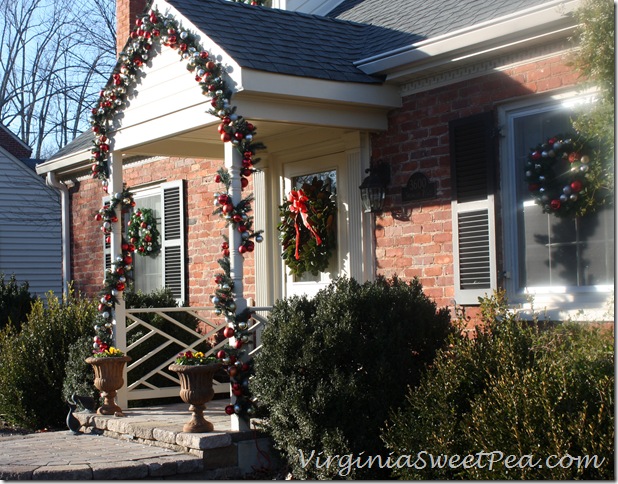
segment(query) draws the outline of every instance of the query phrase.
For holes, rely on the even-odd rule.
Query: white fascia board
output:
[[[246,91],[254,94],[273,95],[323,103],[334,103],[390,109],[400,107],[402,101],[399,91],[396,87],[384,84],[357,83],[333,81],[306,77],[272,73],[244,68],[242,72],[242,88],[239,92]]]
[[[355,64],[364,72],[371,75],[388,73],[388,80],[396,79],[404,69],[407,74],[438,67],[466,58],[493,52],[530,41],[536,42],[550,40],[552,36],[562,36],[576,26],[570,14],[580,6],[581,0],[556,0],[552,2],[518,12],[514,14],[415,43],[409,46],[357,61]]]
[[[344,0],[273,0],[272,5],[275,8],[291,11],[295,11],[315,15],[324,16],[340,4]]]
[[[36,165],[36,171],[40,176],[48,173],[53,172],[65,175],[82,171],[91,165],[90,159],[91,151],[90,145],[87,149],[74,152],[66,156],[57,158],[53,160]]]

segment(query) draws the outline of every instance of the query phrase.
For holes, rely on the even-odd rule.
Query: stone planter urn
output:
[[[94,385],[100,392],[104,400],[103,404],[97,410],[97,414],[108,415],[114,415],[117,413],[122,413],[122,409],[116,404],[115,399],[117,392],[124,384],[123,373],[124,365],[132,360],[130,356],[122,356],[120,357],[88,357],[85,361],[93,367],[95,376],[94,381]]]
[[[180,392],[180,396],[183,401],[190,405],[189,409],[192,413],[192,417],[183,427],[183,432],[194,433],[211,432],[214,428],[213,424],[204,418],[203,413],[207,403],[214,397],[213,380],[214,374],[221,368],[221,364],[217,363],[200,365],[185,365],[171,364],[168,369],[177,373],[179,377],[181,386]]]

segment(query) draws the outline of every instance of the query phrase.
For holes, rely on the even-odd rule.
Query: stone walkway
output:
[[[211,401],[203,415],[215,424],[215,432],[200,434],[187,434],[182,431],[182,426],[190,417],[188,405],[182,404],[126,410],[125,417],[107,417],[82,413],[76,414],[81,422],[90,422],[88,427],[82,427],[83,432],[77,435],[68,430],[5,437],[0,440],[0,480],[44,479],[65,480],[163,479],[232,479],[242,477],[236,459],[239,443],[235,443],[237,435],[230,431],[230,419],[222,410],[227,401]],[[153,434],[160,437],[152,439]]]

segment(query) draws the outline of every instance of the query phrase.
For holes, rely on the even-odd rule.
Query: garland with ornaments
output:
[[[279,208],[281,221],[277,228],[280,233],[279,238],[283,249],[282,256],[292,275],[301,276],[307,272],[317,275],[328,267],[331,254],[335,247],[335,230],[336,200],[324,181],[315,176],[310,183],[304,183],[299,190],[291,190],[287,198]]]
[[[579,217],[593,212],[600,206],[607,202],[607,194],[604,188],[607,173],[601,163],[599,154],[594,152],[589,141],[580,136],[572,135],[557,135],[549,138],[530,150],[525,167],[525,177],[530,192],[538,205],[542,207],[543,212],[553,214],[559,217]]]
[[[210,99],[209,113],[221,120],[218,129],[222,143],[232,143],[242,156],[241,187],[246,188],[259,160],[254,154],[265,146],[254,141],[255,126],[236,113],[236,107],[231,105],[232,90],[225,78],[226,69],[200,45],[195,34],[184,28],[171,14],[163,15],[158,10],[152,10],[138,18],[124,51],[120,53],[117,65],[106,87],[101,90],[97,106],[92,109],[91,124],[95,138],[91,152],[92,177],[100,180],[105,192],[109,190],[109,162],[110,142],[109,135],[114,117],[126,106],[128,89],[134,84],[141,68],[149,59],[155,43],[160,43],[176,51],[186,63],[187,70],[192,73],[203,94]],[[257,408],[249,387],[249,379],[253,371],[253,362],[242,347],[252,338],[250,332],[252,312],[248,308],[237,313],[230,267],[230,250],[228,238],[224,237],[222,256],[218,261],[222,271],[215,275],[216,290],[212,298],[216,314],[224,316],[228,324],[224,332],[226,338],[234,337],[235,343],[219,350],[217,356],[225,366],[230,378],[232,393],[236,397],[234,404],[226,406],[225,413],[243,416],[252,415]],[[101,295],[93,352],[101,352],[113,345],[114,310],[120,293],[124,290],[132,268],[132,254],[136,249],[135,243],[122,239],[122,252],[107,273]],[[254,243],[263,241],[262,231],[253,230],[253,218],[250,214],[252,198],[251,194],[234,205],[230,195],[231,179],[229,172],[222,166],[215,175],[215,181],[224,187],[215,196],[215,213],[222,217],[226,225],[240,232],[242,241],[237,250],[242,255],[254,251]],[[103,221],[102,229],[109,241],[112,223],[117,221],[116,209],[120,202],[125,212],[136,205],[130,193],[126,190],[112,197],[112,202],[97,214],[97,220]],[[262,1],[241,2],[262,5]]]
[[[157,227],[156,219],[152,210],[143,208],[138,208],[132,214],[128,224],[128,236],[129,240],[135,247],[138,254],[142,256],[155,256],[161,251],[160,240],[160,236]]]

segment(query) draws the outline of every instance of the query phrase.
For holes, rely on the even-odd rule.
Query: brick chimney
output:
[[[116,18],[117,24],[116,33],[117,37],[116,41],[117,47],[117,55],[121,52],[127,42],[130,33],[135,24],[136,17],[144,12],[147,0],[116,0]]]

